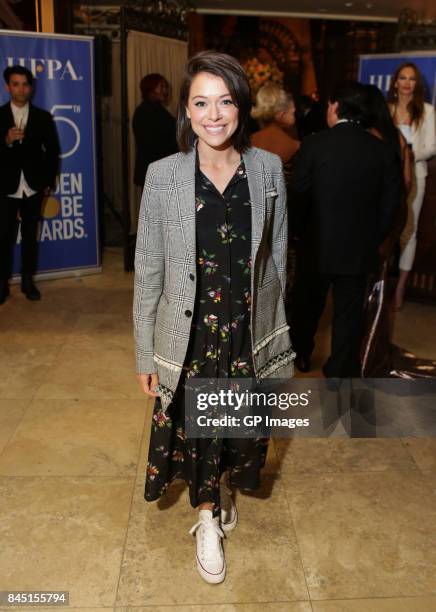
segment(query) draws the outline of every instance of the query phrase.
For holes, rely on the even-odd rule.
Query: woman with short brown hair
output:
[[[217,379],[244,378],[288,378],[292,376],[294,355],[290,341],[283,297],[285,291],[287,234],[286,197],[281,161],[277,156],[250,147],[247,126],[250,108],[250,88],[242,67],[233,57],[215,52],[201,52],[189,60],[181,89],[178,117],[178,139],[181,152],[150,165],[145,181],[139,221],[135,267],[134,315],[138,377],[144,393],[155,398],[144,499],[151,501],[158,499],[174,479],[184,479],[188,484],[191,505],[199,509],[199,518],[190,531],[196,536],[196,560],[199,573],[209,584],[222,582],[227,572],[221,538],[237,525],[237,513],[230,487],[256,491],[260,483],[260,471],[265,462],[268,440],[263,437],[247,438],[191,438],[186,435],[185,416],[194,409],[185,396],[186,381],[197,378]]]

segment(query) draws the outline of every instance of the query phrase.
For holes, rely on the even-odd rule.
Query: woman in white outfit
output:
[[[399,66],[393,76],[387,99],[394,121],[403,134],[413,151],[415,163],[416,188],[411,206],[411,211],[413,218],[412,228],[402,248],[400,260],[400,271],[395,300],[397,309],[401,308],[409,275],[413,266],[416,250],[418,224],[425,193],[427,170],[427,160],[436,153],[436,139],[435,110],[433,106],[425,102],[425,88],[423,78],[415,64],[407,62]]]

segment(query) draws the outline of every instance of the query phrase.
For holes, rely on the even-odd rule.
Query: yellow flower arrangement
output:
[[[246,61],[243,66],[248,78],[253,95],[267,82],[272,82],[282,86],[283,84],[283,72],[281,72],[275,62],[267,63],[262,63],[255,57]]]

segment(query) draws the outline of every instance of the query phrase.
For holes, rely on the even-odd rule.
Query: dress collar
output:
[[[215,187],[208,177],[203,173],[200,167],[199,157],[196,143],[194,147],[195,155],[195,174],[196,180],[201,180],[203,184],[207,187]],[[247,178],[245,166],[242,154],[241,156],[239,164],[233,176],[227,185],[226,189],[230,186],[239,181]]]

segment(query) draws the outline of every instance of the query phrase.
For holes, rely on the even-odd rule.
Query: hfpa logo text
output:
[[[70,80],[75,81],[82,80],[83,76],[79,76],[70,59],[64,62],[57,59],[13,57],[8,57],[7,62],[8,66],[20,65],[29,69],[36,78],[40,78],[44,76],[49,80],[53,80],[57,79],[62,80]]]
[[[382,92],[387,92],[389,89],[391,82],[392,78],[392,74],[384,74],[382,75],[370,75],[369,83],[372,85],[376,85]]]

